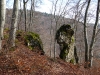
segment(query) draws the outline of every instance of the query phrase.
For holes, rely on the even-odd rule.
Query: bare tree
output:
[[[30,13],[30,20],[29,18],[30,23],[29,24],[29,29],[28,27],[29,31],[32,31],[32,26],[34,22],[35,14],[34,16],[35,8],[35,0],[31,0],[31,4]]]
[[[99,19],[100,7],[100,0],[98,0],[97,6],[96,17],[95,23],[93,29],[92,37],[89,49],[89,67],[93,66],[92,65],[93,59],[93,48],[96,36],[98,23]]]
[[[81,29],[82,25],[80,26],[80,22],[83,22],[83,10],[84,10],[84,8],[87,3],[86,3],[86,1],[83,1],[83,0],[81,1],[81,0],[79,0],[70,8],[70,12],[72,12],[71,16],[72,15],[72,18],[73,20],[71,21],[71,23],[74,30],[74,37],[75,37],[75,41],[77,43],[77,40],[78,40],[78,44],[79,46],[76,45],[76,48],[79,49],[79,59],[81,63],[82,53],[81,52],[82,52],[82,48],[81,47],[83,47],[83,43],[82,42],[84,42],[82,38],[83,38],[83,30],[80,31],[80,32],[78,32],[80,27]],[[78,37],[80,35],[80,39]],[[78,34],[77,34],[78,33]],[[80,48],[80,49],[79,48]]]
[[[22,5],[21,4],[22,0],[20,0],[20,8],[19,17],[18,26],[18,30],[20,30],[20,24],[22,20],[23,12],[22,8],[21,7]]]
[[[35,15],[34,14],[35,12],[35,8],[40,6],[38,5],[41,4],[42,1],[40,0],[20,0],[20,13],[19,17],[20,17],[18,25],[18,29],[21,27],[19,26],[22,20],[22,16],[24,15],[24,30],[26,31],[29,30],[27,31],[32,31],[32,27],[34,20]],[[21,5],[23,4],[23,10],[21,6]],[[27,7],[27,6],[29,3],[30,5]],[[29,15],[29,16],[26,15],[30,14]],[[29,10],[27,10],[28,8]],[[29,9],[29,8],[30,8],[31,9]],[[28,25],[28,26],[27,27],[27,25]]]
[[[0,0],[0,51],[2,49],[1,44],[2,46],[3,33],[5,21],[6,9],[6,0]]]
[[[16,32],[17,25],[18,13],[19,9],[18,11],[19,7],[19,0],[14,0],[13,9],[12,17],[11,26],[9,34],[9,40],[8,38],[9,47],[14,47],[15,45]]]
[[[90,47],[88,41],[87,28],[87,17],[88,19],[87,15],[89,10],[88,11],[90,4],[91,0],[88,0],[88,2],[85,13],[84,22],[84,35],[85,49],[85,64],[86,62],[85,67],[87,68],[88,67],[92,67],[93,57],[93,49],[94,45],[97,32],[97,29],[99,18],[100,7],[99,9],[100,6],[100,0],[98,0],[96,12],[96,18],[95,23],[93,29],[92,38],[90,42]]]
[[[88,47],[88,43],[87,30],[87,17],[88,11],[90,4],[91,0],[88,0],[88,3],[85,11],[84,24],[84,36],[85,48],[85,59],[86,67],[88,67],[88,50],[89,52]]]
[[[27,31],[27,2],[30,0],[23,0],[23,5],[24,11],[25,23],[25,31]]]

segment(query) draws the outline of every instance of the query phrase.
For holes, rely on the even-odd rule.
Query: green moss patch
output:
[[[25,43],[28,47],[29,45],[29,48],[33,50],[36,46],[37,47],[41,50],[43,50],[43,45],[39,35],[36,33],[31,32],[27,32],[27,33],[24,38],[25,39]]]
[[[74,64],[75,62],[74,58],[70,60],[70,63]]]
[[[16,32],[16,43],[18,44],[19,43],[23,43],[27,46],[28,46],[29,49],[33,51],[39,52],[44,54],[42,41],[41,40],[39,34],[32,32],[26,32],[19,30]]]

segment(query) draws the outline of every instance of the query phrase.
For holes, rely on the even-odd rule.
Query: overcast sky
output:
[[[38,11],[50,13],[50,9],[52,8],[50,8],[52,4],[51,3],[49,0],[41,0],[44,2],[40,5],[41,6],[36,9]]]
[[[50,0],[42,0],[43,2],[40,6],[40,8],[35,9],[42,12],[45,12],[50,13],[50,10],[52,6],[52,2],[51,4]],[[96,7],[97,0],[90,0],[92,1],[91,4],[92,4],[90,8],[92,9],[95,8],[96,10],[95,6]],[[79,1],[77,0],[72,0],[74,2]],[[64,2],[68,0],[63,0]],[[57,0],[60,1],[62,0]],[[84,1],[85,0],[83,0],[83,1]],[[70,0],[70,1],[71,1],[71,0]]]
[[[52,0],[42,0],[42,4],[40,4],[38,8],[36,8],[37,11],[41,11],[41,12],[47,12],[47,13],[50,13],[50,11],[52,7],[52,3],[50,1],[52,1]],[[13,2],[14,0],[6,0],[7,1],[7,9],[9,7],[9,8],[12,8],[13,7]],[[96,7],[96,2],[97,2],[97,0],[92,0],[92,6],[90,8],[92,8],[92,9],[95,8],[96,9],[95,7]],[[30,7],[30,4],[28,4],[28,9]],[[72,1],[77,1],[77,0],[72,0]],[[67,0],[63,0],[63,1],[67,1]],[[61,1],[61,0],[58,0],[58,1]],[[70,0],[71,1],[71,0]],[[84,1],[84,0],[83,1]]]
[[[52,3],[50,1],[53,1],[53,0],[41,0],[43,2],[39,5],[39,7],[36,8],[36,11],[40,11],[40,12],[52,13],[49,11],[52,10]],[[91,2],[91,5],[89,9],[90,9],[90,11],[95,17],[96,7],[97,5],[96,4],[97,4],[97,0],[91,0],[92,2]],[[9,8],[13,8],[13,2],[14,0],[7,0],[8,2],[7,2],[7,7],[9,7]],[[67,0],[63,0],[63,2],[62,2],[62,7],[63,7],[63,5],[66,3]],[[72,15],[72,12],[71,11],[69,15],[67,15],[68,18],[70,17],[71,18]],[[73,2],[77,2],[78,0],[69,0],[70,2],[73,1]],[[59,2],[58,2],[58,5],[61,4],[61,2],[62,0],[58,0]],[[30,4],[27,5],[28,9],[30,8]],[[72,3],[72,5],[69,6],[74,6],[74,4]],[[91,22],[93,22],[93,20],[96,18],[92,19],[92,21]],[[60,8],[60,11],[62,10],[62,8]],[[59,11],[59,8],[56,9]],[[84,0],[81,0],[81,1],[84,1]],[[55,1],[55,0],[54,0]],[[23,6],[23,5],[22,6]],[[59,7],[59,6],[58,6]],[[68,7],[67,7],[68,8]],[[91,19],[91,18],[90,18]]]

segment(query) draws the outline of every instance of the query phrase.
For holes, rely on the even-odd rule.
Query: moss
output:
[[[8,39],[9,36],[6,34],[5,36],[4,34],[4,39]]]
[[[60,58],[63,59],[64,61],[67,61],[67,59],[68,59],[68,62],[69,62],[69,59],[71,63],[74,63],[74,60],[72,56],[73,56],[73,54],[71,54],[72,52],[69,52],[69,51],[74,51],[70,49],[73,49],[73,47],[72,46],[74,45],[75,40],[73,35],[74,35],[74,31],[69,24],[65,24],[63,25],[57,30],[57,32],[56,32],[56,37],[55,38],[56,38],[57,42],[60,46],[61,47]],[[62,37],[64,38],[62,39]],[[68,56],[68,58],[66,58]],[[61,38],[61,39],[60,39]],[[70,54],[69,53],[70,53]],[[70,57],[69,57],[70,56]]]
[[[40,38],[38,34],[32,32],[28,32],[29,35],[31,35],[30,38],[32,35],[32,38],[37,40],[40,41]]]
[[[5,28],[4,31],[9,31],[9,29],[7,28]]]
[[[33,48],[31,46],[27,46],[30,47],[28,48],[32,50]]]
[[[69,51],[68,52],[69,49],[67,44],[66,46],[64,46],[63,50],[61,50],[60,54],[60,58],[64,60],[66,60],[66,56],[68,55]]]
[[[66,59],[66,55],[65,51],[61,51],[60,56],[61,59],[65,60]]]
[[[20,35],[24,35],[24,31],[20,30],[17,30],[16,33],[16,37]]]
[[[18,33],[22,33],[24,31],[20,30],[18,30],[17,29],[16,34]]]
[[[75,62],[74,58],[70,60],[70,63],[74,64]]]
[[[73,35],[71,38],[71,42],[74,43],[75,41],[75,39]]]
[[[9,35],[9,30],[10,29],[6,28],[4,30],[4,38],[3,36],[4,39],[8,39]]]
[[[26,45],[27,44],[29,47],[30,49],[34,49],[34,47],[39,47],[42,51],[43,49],[43,45],[39,35],[36,33],[31,32],[27,32],[27,36],[26,34],[24,38],[25,38]],[[33,45],[28,45],[30,43],[33,43]]]
[[[68,55],[68,51],[62,51],[60,54],[60,58],[64,60],[66,60],[66,56]]]

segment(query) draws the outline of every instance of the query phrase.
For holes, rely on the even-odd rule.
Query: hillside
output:
[[[35,51],[38,49],[34,49],[34,51],[32,51],[26,46],[25,45],[22,37],[21,36],[18,40],[17,38],[16,47],[12,48],[8,51],[0,53],[0,75],[100,75],[100,68],[94,68],[94,67],[89,69],[85,69],[82,64],[75,65],[65,62],[59,58],[56,58],[54,61],[54,59],[49,57],[45,55],[40,55],[42,54],[38,51],[39,52]],[[3,50],[8,50],[7,47],[8,46],[4,47],[4,45],[8,45],[6,43],[6,38],[3,40]],[[6,33],[9,31],[5,32]],[[22,41],[19,40],[21,39]]]
[[[33,23],[30,30],[29,27],[29,22],[30,20],[28,15],[27,18],[27,29],[33,32],[35,32],[39,34],[42,40],[44,48],[44,50],[49,57],[50,55],[50,50],[52,50],[52,58],[54,56],[53,51],[54,53],[54,45],[55,31],[55,25],[56,27],[55,21],[53,17],[53,15],[45,13],[37,12],[38,11],[34,12],[34,16],[35,14],[33,21]],[[11,21],[12,9],[7,9],[6,20],[5,28],[9,28],[11,23]],[[25,25],[24,24],[24,15],[20,14],[20,13],[19,11],[19,16],[18,25],[20,30],[24,30]],[[71,24],[71,26],[74,20],[68,18],[64,18],[64,21],[61,17],[58,22],[59,23],[57,27],[58,29],[63,23],[70,24]],[[56,44],[56,48],[57,50],[56,54],[57,58],[59,55],[60,49],[59,51],[59,46],[60,45]],[[82,32],[82,23],[78,23],[79,27],[80,28],[81,28],[78,32],[77,34],[81,34]],[[81,39],[81,37],[78,37],[78,41],[82,40]],[[52,26],[51,23],[51,18],[52,20]],[[29,12],[28,10],[28,14],[29,16]],[[78,43],[79,45],[79,42]]]
[[[33,23],[31,27],[30,31],[35,32],[39,34],[41,38],[43,43],[43,47],[45,52],[47,56],[50,56],[50,51],[51,49],[52,54],[51,56],[54,57],[54,43],[55,31],[54,33],[55,29],[55,25],[56,27],[55,21],[56,20],[52,19],[52,27],[51,24],[51,17],[53,17],[53,15],[45,13],[37,12],[34,13],[35,16],[33,20]],[[84,52],[85,54],[84,50],[85,52],[84,47],[84,42],[83,27],[83,23],[81,22],[77,22],[77,26],[76,37],[75,36],[76,40],[76,45],[79,58],[79,62],[82,63],[84,62]],[[95,61],[96,60],[98,60],[99,62],[100,58],[100,45],[99,47],[100,43],[100,34],[99,34],[96,39],[96,41],[93,49],[94,49],[94,66],[99,66],[98,64],[100,63],[96,62]],[[62,18],[60,18],[58,23],[58,27],[56,28],[59,28],[63,23],[70,24],[73,26],[74,19],[73,21],[73,19],[65,18],[62,20]],[[6,22],[5,27],[8,28],[10,27],[11,23],[11,17],[12,9],[8,9],[7,11],[6,18]],[[19,13],[19,17],[18,24],[20,30],[24,30],[24,16]],[[88,26],[88,33],[89,43],[90,43],[92,32],[93,25],[94,24]],[[60,45],[56,44],[56,57],[60,56],[59,55],[60,49],[59,51],[59,46]],[[28,15],[27,22],[27,28],[29,31],[29,22],[30,20]],[[50,32],[51,30],[51,34]],[[29,16],[29,13],[28,14]]]
[[[82,67],[84,66],[77,66],[67,63],[66,63],[63,61],[59,59],[56,59],[54,62],[54,60],[49,58],[46,56],[39,55],[38,53],[32,52],[26,47],[24,45],[20,45],[20,47],[16,48],[15,51],[7,53],[6,55],[0,55],[0,74],[3,75],[100,75],[100,69],[96,69],[96,68],[94,69],[86,70]]]

